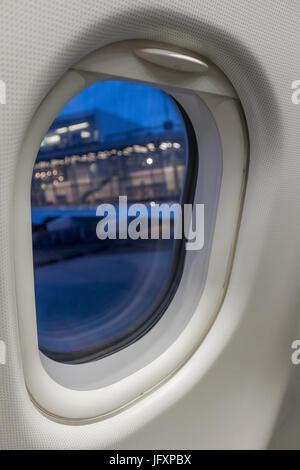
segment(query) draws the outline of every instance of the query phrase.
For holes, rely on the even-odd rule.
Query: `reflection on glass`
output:
[[[108,81],[95,84],[83,91],[68,103],[52,124],[42,142],[33,171],[31,198],[36,309],[40,350],[53,359],[68,363],[85,362],[109,354],[138,339],[154,322],[155,314],[172,280],[175,252],[175,240],[99,240],[96,235],[96,207],[103,202],[117,205],[119,195],[126,195],[130,204],[143,201],[149,208],[156,203],[181,202],[186,167],[187,145],[186,131],[179,109],[171,97],[152,86],[128,82]]]

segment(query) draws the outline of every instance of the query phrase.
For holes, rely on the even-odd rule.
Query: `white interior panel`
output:
[[[273,446],[300,447],[298,435],[293,432],[290,442],[282,439],[281,429],[288,430],[287,419],[288,413],[281,408],[292,372],[297,374],[290,361],[290,345],[300,332],[297,326],[300,300],[299,279],[300,200],[299,196],[300,158],[300,108],[291,102],[291,83],[299,77],[300,2],[276,0],[226,0],[200,1],[132,0],[104,1],[92,0],[65,2],[52,1],[4,0],[1,4],[0,33],[2,48],[0,60],[0,77],[6,84],[6,105],[0,105],[1,126],[0,136],[0,339],[6,343],[6,364],[0,364],[0,448],[49,448],[75,449],[130,448],[267,448],[277,425]],[[19,338],[14,266],[13,234],[23,237],[22,226],[14,225],[13,198],[17,164],[22,143],[38,106],[51,89],[68,69],[91,52],[113,42],[137,38],[160,41],[189,49],[212,61],[227,75],[242,103],[248,125],[250,144],[250,162],[246,196],[233,266],[227,293],[217,319],[202,344],[180,370],[158,389],[122,412],[92,424],[73,426],[57,423],[44,416],[31,402],[25,386]],[[293,430],[298,427],[299,404],[298,393],[290,394],[293,414]]]

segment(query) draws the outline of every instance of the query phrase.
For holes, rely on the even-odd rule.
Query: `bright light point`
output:
[[[148,165],[152,165],[153,164],[153,160],[150,156],[149,158],[147,158],[146,162]]]
[[[81,135],[81,138],[89,138],[91,134],[89,133],[91,132],[86,131],[82,131],[80,135]]]
[[[155,206],[157,204],[153,201],[151,201],[150,204],[151,207]]]
[[[60,127],[62,128],[57,128],[56,131],[56,133],[61,134],[68,132],[68,127]]]
[[[46,143],[47,144],[51,145],[54,144],[59,143],[61,139],[60,136],[56,135],[50,135],[52,136],[48,136],[44,139]]]
[[[152,143],[148,143],[147,146],[150,151],[154,151],[155,149],[155,145]]]
[[[98,155],[99,158],[102,159],[106,159],[107,157],[107,156],[106,152],[99,152]]]
[[[137,153],[147,153],[148,151],[146,147],[141,145],[134,145],[133,150]]]
[[[173,147],[177,149],[181,148],[181,147],[180,143],[174,142],[173,145]]]
[[[166,150],[168,148],[168,144],[166,142],[162,142],[159,147],[160,147],[161,150]]]
[[[83,123],[74,124],[69,126],[69,131],[75,131],[83,129],[89,127],[89,123],[87,122],[81,122]]]

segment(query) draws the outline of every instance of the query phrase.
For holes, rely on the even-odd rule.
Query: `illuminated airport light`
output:
[[[162,142],[159,147],[160,147],[161,150],[166,150],[168,148],[168,144],[166,142]]]
[[[89,123],[87,122],[83,122],[81,123],[70,125],[68,129],[72,132],[75,131],[87,128],[88,126],[89,128]]]
[[[144,146],[138,145],[134,145],[134,147],[133,148],[136,153],[147,153],[148,151],[146,147]]]
[[[89,138],[91,134],[90,133],[89,131],[82,131],[80,135],[82,138]]]
[[[154,151],[155,149],[155,145],[152,143],[148,143],[147,146],[150,151]]]
[[[56,131],[56,133],[61,134],[68,132],[68,127],[60,127],[62,128],[57,128]]]
[[[104,152],[98,152],[98,158],[102,159],[106,159],[107,157],[106,153]]]
[[[150,156],[149,158],[147,158],[146,162],[148,165],[152,165],[153,164],[153,160]]]
[[[52,135],[45,137],[45,139],[44,139],[46,144],[51,145],[55,144],[60,142],[61,139],[59,135]]]

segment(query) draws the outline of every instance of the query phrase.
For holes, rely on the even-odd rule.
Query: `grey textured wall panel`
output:
[[[2,0],[0,23],[0,78],[7,83],[7,104],[0,108],[0,336],[7,344],[7,366],[0,366],[0,448],[142,448],[265,447],[270,437],[282,400],[289,375],[289,348],[295,334],[294,328],[300,304],[299,276],[300,202],[299,194],[300,160],[300,107],[291,104],[291,82],[300,77],[300,2],[292,0],[185,0],[83,0]],[[22,237],[22,227],[12,227],[12,199],[15,167],[23,137],[34,113],[41,100],[64,72],[87,53],[108,43],[131,38],[148,38],[175,44],[201,53],[211,58],[227,75],[234,85],[241,99],[248,122],[251,146],[248,188],[237,250],[229,289],[222,310],[230,309],[237,323],[235,334],[211,369],[198,381],[195,372],[201,351],[165,386],[123,413],[94,424],[82,426],[66,426],[50,421],[39,413],[30,401],[25,388],[18,339],[12,248],[12,230],[18,230]]]

